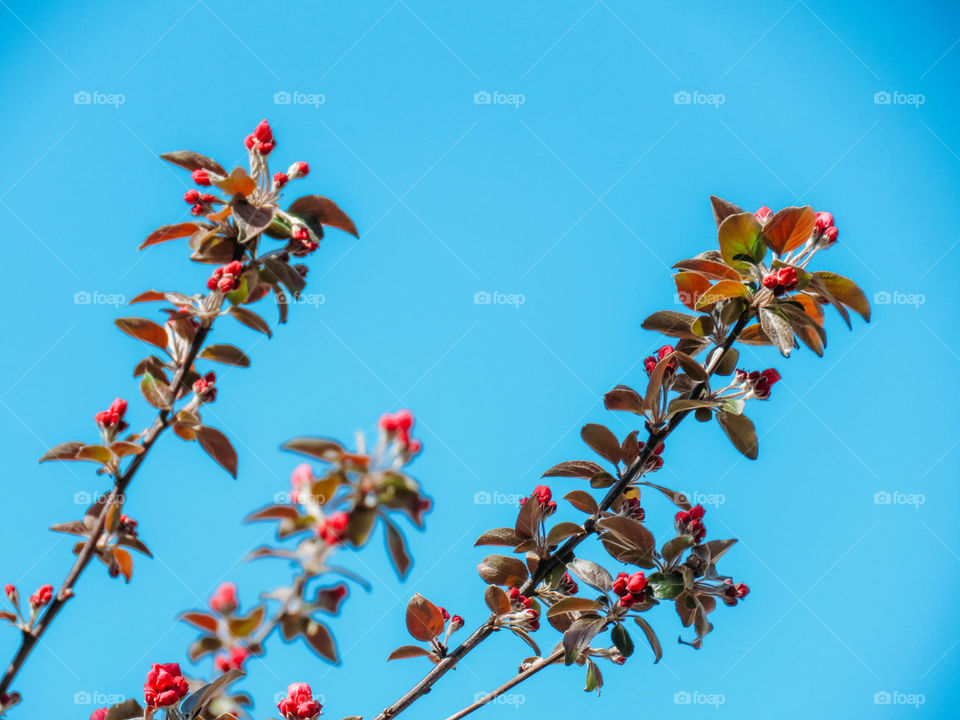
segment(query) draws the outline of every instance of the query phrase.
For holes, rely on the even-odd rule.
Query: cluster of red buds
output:
[[[322,710],[321,702],[313,699],[311,687],[306,683],[301,682],[289,685],[287,689],[287,696],[279,702],[277,706],[284,720],[313,720],[319,716]]]
[[[545,516],[550,515],[557,510],[557,505],[555,501],[552,501],[552,491],[548,486],[542,485],[537,485],[529,498],[521,498],[520,503],[522,508],[529,499],[533,499],[537,501],[542,509]]]
[[[816,213],[815,230],[815,234],[820,241],[827,247],[836,243],[838,236],[838,229],[835,225],[832,213],[824,211]]]
[[[117,429],[123,421],[127,408],[127,402],[120,398],[116,398],[111,404],[107,410],[98,412],[94,416],[95,421],[101,429]]]
[[[238,605],[237,589],[235,584],[231,582],[225,582],[218,586],[218,587],[209,600],[209,605],[214,611],[223,615],[228,615],[232,613],[237,609]]]
[[[630,574],[620,572],[613,584],[612,590],[619,598],[618,605],[629,610],[636,602],[643,602],[645,598],[645,592],[648,581],[644,573],[640,571]]]
[[[720,594],[723,601],[726,605],[732,607],[737,605],[738,600],[742,599],[748,595],[750,591],[748,586],[744,583],[740,583],[734,584],[731,579],[727,578],[724,581]]]
[[[780,380],[781,376],[775,368],[769,368],[762,371],[754,371],[748,372],[738,368],[735,373],[735,381],[746,394],[743,399],[750,399],[755,398],[763,400],[769,399],[772,386]]]
[[[256,152],[263,156],[269,155],[275,147],[276,143],[270,126],[267,120],[263,118],[252,133],[245,138],[244,144],[247,149],[251,151]]]
[[[688,511],[681,511],[675,514],[675,524],[677,532],[681,534],[687,534],[693,536],[696,543],[700,543],[706,535],[706,529],[703,520],[705,509],[699,504],[694,506]]]
[[[198,168],[191,173],[191,177],[196,184],[202,186],[210,186],[213,181],[210,174],[206,169]],[[215,175],[214,175],[214,177],[220,177]]]
[[[576,595],[579,589],[578,585],[569,573],[564,573],[558,585],[557,590],[564,595]]]
[[[674,352],[674,347],[670,345],[664,345],[658,349],[656,355],[647,356],[644,361],[644,367],[648,375],[652,373],[658,362],[670,354]],[[666,373],[671,374],[676,371],[677,367],[676,363],[671,362],[666,365]]]
[[[184,197],[185,202],[191,205],[191,214],[195,216],[203,215],[209,212],[213,203],[221,201],[216,196],[206,193],[202,194],[195,189],[191,189],[185,192]]]
[[[319,538],[329,545],[336,545],[341,543],[345,537],[347,528],[349,521],[349,516],[346,512],[338,511],[330,514],[318,522],[316,531]]]
[[[215,387],[216,377],[215,372],[210,371],[193,383],[192,389],[201,404],[215,401],[217,396],[217,388]]]
[[[447,627],[444,639],[444,645],[446,645],[451,635],[455,632],[463,628],[465,621],[460,615],[451,615],[445,608],[437,606],[445,623],[447,623]]]
[[[239,288],[241,281],[241,277],[243,270],[243,264],[239,261],[234,261],[222,267],[216,268],[207,282],[208,289],[213,290],[219,289],[223,293],[231,292]]]
[[[53,594],[53,586],[49,584],[41,585],[36,592],[29,597],[29,602],[32,609],[39,609],[45,607],[52,600]]]
[[[621,505],[621,514],[642,523],[645,519],[645,511],[641,506],[639,495],[632,495],[624,498]],[[656,455],[654,457],[660,457]]]
[[[400,445],[405,449],[408,455],[414,455],[420,452],[422,446],[419,440],[411,438],[410,434],[415,421],[414,417],[411,411],[407,409],[403,409],[393,414],[383,414],[378,421],[379,428],[386,434],[388,440],[395,438]]]
[[[664,462],[662,455],[665,448],[663,441],[654,448],[653,453],[647,461],[643,469],[644,472],[652,472],[662,469]],[[646,445],[643,441],[638,441],[638,452],[642,453]]]
[[[539,618],[540,614],[539,610],[533,606],[532,599],[521,594],[518,588],[512,586],[507,593],[510,600],[513,613],[507,619],[510,624],[524,630],[535,631],[539,630],[540,626]]]
[[[297,257],[303,257],[313,252],[319,247],[319,243],[311,239],[309,230],[304,225],[293,225],[291,237],[300,244],[297,247],[290,250],[291,254]]]
[[[214,659],[215,666],[222,674],[234,669],[242,671],[244,664],[250,655],[250,651],[246,648],[241,646],[233,646],[228,652],[218,653]]]
[[[775,296],[780,296],[795,289],[798,283],[798,275],[795,267],[790,266],[786,266],[773,271],[763,278],[763,286],[768,289],[773,290]]]
[[[274,188],[278,190],[284,187],[288,181],[305,177],[309,172],[309,166],[307,162],[303,161],[298,161],[291,165],[288,169],[286,173],[282,172],[278,172],[274,174],[273,179]]]
[[[167,663],[165,664],[153,664],[147,676],[144,688],[145,701],[149,708],[167,707],[177,704],[188,692],[188,683],[177,663]]]

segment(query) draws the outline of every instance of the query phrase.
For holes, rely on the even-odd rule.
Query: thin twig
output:
[[[560,648],[547,658],[538,658],[526,669],[519,673],[510,680],[495,690],[448,718],[447,720],[461,720],[505,693],[550,665],[558,662],[564,656],[564,650]]]
[[[495,630],[493,624],[489,620],[430,670],[423,678],[392,705],[382,711],[374,720],[390,720],[408,708],[418,699],[429,692],[434,684]],[[664,441],[692,410],[684,410],[673,415],[668,423],[658,430],[649,432],[647,440],[637,459],[623,471],[617,483],[611,487],[599,505],[596,516],[610,508],[632,482],[642,476],[642,469],[660,443]],[[535,588],[555,569],[573,559],[575,549],[589,536],[596,522],[591,517],[584,525],[586,532],[571,537],[559,548],[541,562],[520,589],[521,594],[531,595]],[[743,312],[737,322],[729,331],[706,369],[708,377],[712,376],[726,354],[752,317],[752,310],[748,309]],[[702,381],[687,396],[690,400],[701,397],[707,385]]]

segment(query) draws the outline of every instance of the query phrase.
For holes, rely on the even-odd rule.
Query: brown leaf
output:
[[[405,577],[411,565],[411,561],[403,535],[393,522],[391,522],[385,515],[383,516],[386,527],[386,539],[388,551],[392,561],[401,579]]]
[[[754,424],[745,416],[726,412],[718,411],[716,415],[719,424],[735,447],[748,458],[755,460],[758,456],[758,449],[756,432]]]
[[[309,195],[296,199],[288,209],[289,213],[300,216],[308,215],[313,217],[322,224],[339,229],[359,237],[356,227],[352,220],[330,199],[319,195]]]
[[[227,174],[225,169],[213,160],[206,156],[192,151],[174,151],[160,155],[161,158],[186,169],[192,171],[199,169],[204,169],[217,175],[225,176]]]
[[[232,345],[226,344],[217,344],[208,346],[199,354],[199,358],[210,360],[236,367],[250,367],[250,360],[246,354],[238,348]]]
[[[168,336],[166,330],[158,324],[148,319],[135,317],[129,317],[125,318],[117,318],[114,323],[124,332],[133,337],[156,346],[162,350],[166,350],[168,340]]]
[[[489,555],[478,566],[478,571],[482,579],[489,584],[514,587],[518,587],[528,578],[528,571],[523,562],[517,558],[498,555]]]
[[[153,231],[143,242],[137,249],[143,249],[149,246],[157,244],[171,240],[189,236],[196,232],[200,227],[197,223],[189,222],[175,224],[162,226]],[[133,302],[139,301],[135,299]]]
[[[592,423],[583,426],[581,430],[581,437],[588,446],[600,455],[612,463],[617,464],[621,459],[621,449],[619,440],[616,437],[609,429],[602,425]]]
[[[398,659],[405,659],[417,657],[428,657],[432,654],[422,647],[410,645],[405,645],[397,648],[391,652],[387,659],[387,661]]]
[[[406,626],[412,637],[422,642],[429,642],[442,632],[445,624],[442,614],[438,608],[423,596],[417,593],[409,601],[406,612]]]
[[[196,428],[197,438],[203,450],[235,478],[237,477],[237,469],[238,461],[236,452],[229,440],[222,432],[211,427],[202,425]]]
[[[204,612],[190,611],[182,614],[179,619],[211,634],[216,634],[218,626],[217,620],[215,616]]]
[[[810,237],[814,229],[816,214],[812,207],[808,206],[800,207],[791,206],[780,210],[773,214],[763,227],[762,233],[767,245],[779,255],[783,255],[805,243]]]

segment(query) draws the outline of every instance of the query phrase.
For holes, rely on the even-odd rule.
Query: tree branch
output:
[[[429,671],[426,676],[392,705],[381,712],[374,720],[388,720],[397,716],[430,690],[439,679],[493,632],[494,628],[489,620]],[[650,431],[646,442],[637,459],[623,471],[617,483],[611,487],[599,505],[597,515],[609,509],[631,483],[643,475],[642,469],[660,443],[664,441],[692,410],[686,410],[674,414],[666,425],[655,431]],[[537,586],[556,568],[572,559],[576,548],[590,535],[593,523],[589,519],[585,526],[588,532],[570,537],[563,545],[542,561],[520,589],[520,593],[529,596]],[[741,315],[724,339],[706,371],[710,378],[754,313],[748,307]],[[701,381],[688,395],[689,400],[701,397],[707,385]]]

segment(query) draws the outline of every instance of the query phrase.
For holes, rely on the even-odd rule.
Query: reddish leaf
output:
[[[318,195],[309,195],[296,199],[288,209],[289,213],[302,216],[307,215],[316,218],[321,224],[337,228],[358,237],[358,232],[353,222],[331,199]]]
[[[176,224],[163,226],[153,231],[137,249],[143,249],[149,246],[175,239],[186,237],[191,235],[201,227],[197,224],[192,222],[185,222]]]

